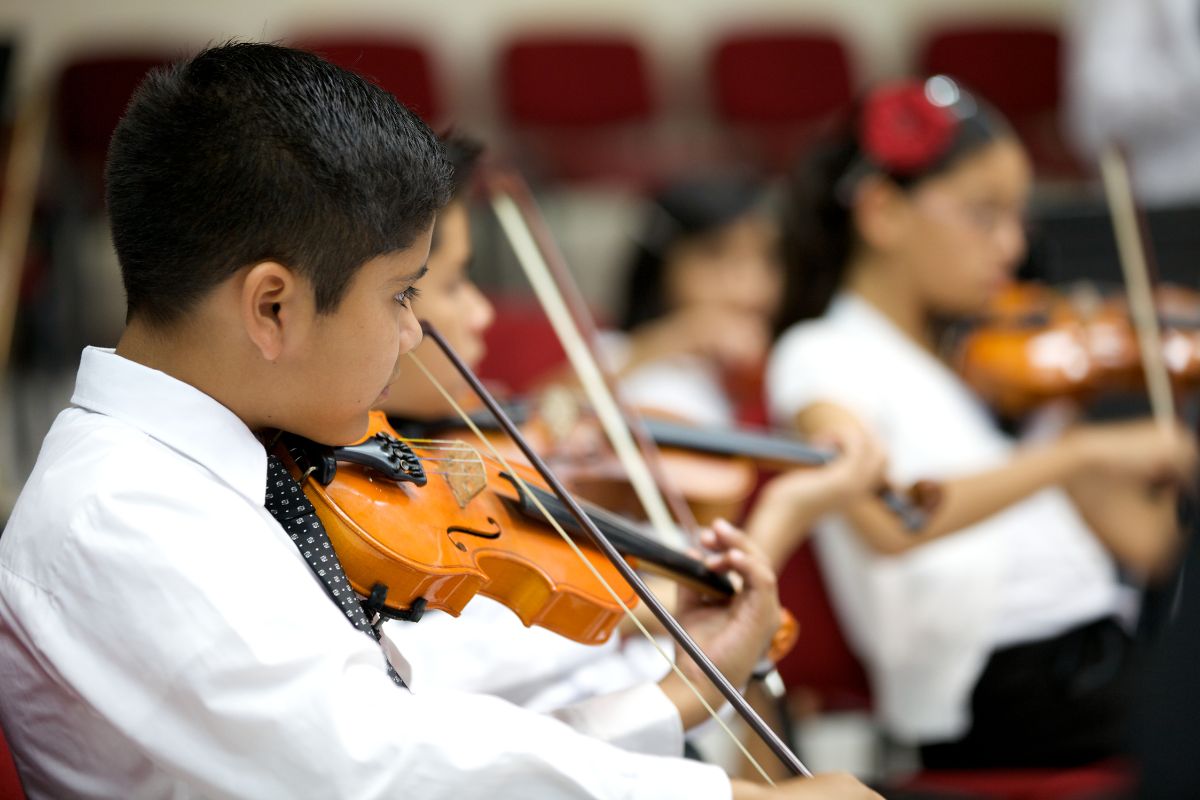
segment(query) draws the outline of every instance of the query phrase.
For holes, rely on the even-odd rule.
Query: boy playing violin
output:
[[[353,442],[366,430],[367,414],[397,377],[399,357],[421,339],[408,303],[425,267],[433,221],[447,194],[447,168],[438,141],[418,119],[381,90],[311,55],[270,45],[231,43],[148,77],[114,135],[108,163],[108,206],[128,299],[128,325],[115,351],[85,350],[71,407],[56,420],[0,543],[0,716],[30,797],[508,797],[738,797],[867,796],[868,790],[840,775],[769,788],[734,783],[712,766],[622,750],[552,720],[479,695],[409,692],[403,656],[371,633],[296,485],[262,445],[278,429],[330,444]],[[741,576],[746,588],[728,607],[717,653],[762,649],[779,614],[770,569],[741,533],[725,529],[716,539],[719,564]]]

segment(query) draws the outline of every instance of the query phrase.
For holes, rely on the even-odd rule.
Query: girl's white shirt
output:
[[[1121,597],[1115,566],[1063,491],[1051,487],[968,528],[893,557],[873,552],[839,514],[820,520],[815,537],[818,557],[847,637],[865,663],[872,681],[877,711],[886,728],[901,740],[922,743],[956,739],[970,727],[970,694],[992,650],[1056,635],[1081,623],[1116,613]],[[881,439],[888,452],[891,481],[902,487],[920,479],[947,479],[997,468],[1013,455],[1014,442],[1000,432],[978,400],[946,366],[914,343],[864,300],[847,293],[837,296],[824,317],[794,325],[780,339],[768,363],[767,396],[776,424],[788,425],[802,409],[824,400],[857,413]]]

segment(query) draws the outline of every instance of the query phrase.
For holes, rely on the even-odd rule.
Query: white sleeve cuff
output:
[[[617,692],[595,697],[555,710],[551,714],[579,732],[629,751],[646,754],[678,757],[683,753],[684,733],[677,709],[655,683],[643,683]]]

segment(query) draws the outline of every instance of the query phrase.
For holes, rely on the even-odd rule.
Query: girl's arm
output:
[[[880,443],[857,424],[834,431],[826,430],[824,438],[837,446],[839,457],[822,467],[794,470],[777,476],[764,486],[745,522],[746,532],[757,541],[777,573],[809,532],[813,524],[823,515],[869,497],[885,480],[886,456]]]
[[[1086,483],[1095,475],[1133,491],[1142,490],[1153,480],[1187,476],[1195,466],[1195,450],[1185,432],[1179,429],[1163,430],[1149,421],[1116,425],[1082,426],[1054,441],[1017,450],[1007,463],[989,470],[943,481],[941,502],[931,514],[924,530],[909,533],[876,499],[861,499],[845,507],[846,515],[870,547],[882,553],[897,554],[972,525],[1045,488],[1055,486],[1077,487],[1085,496],[1073,496],[1077,503],[1094,499],[1096,490]],[[806,435],[818,435],[822,430],[843,429],[849,424],[861,424],[851,412],[837,405],[822,403],[811,406],[797,415],[797,427]],[[1126,541],[1110,530],[1118,524],[1133,525],[1144,523],[1147,518],[1133,512],[1127,497],[1121,504],[1122,518],[1103,525],[1097,533],[1106,545]],[[1092,513],[1081,507],[1085,517]],[[1113,550],[1120,557],[1122,548]]]

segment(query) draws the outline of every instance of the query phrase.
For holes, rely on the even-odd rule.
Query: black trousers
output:
[[[1133,642],[1116,621],[1106,617],[1051,638],[994,651],[974,689],[971,700],[972,726],[966,736],[957,741],[921,746],[921,756],[925,767],[940,769],[1062,767],[1082,765],[1124,753],[1132,688]]]

